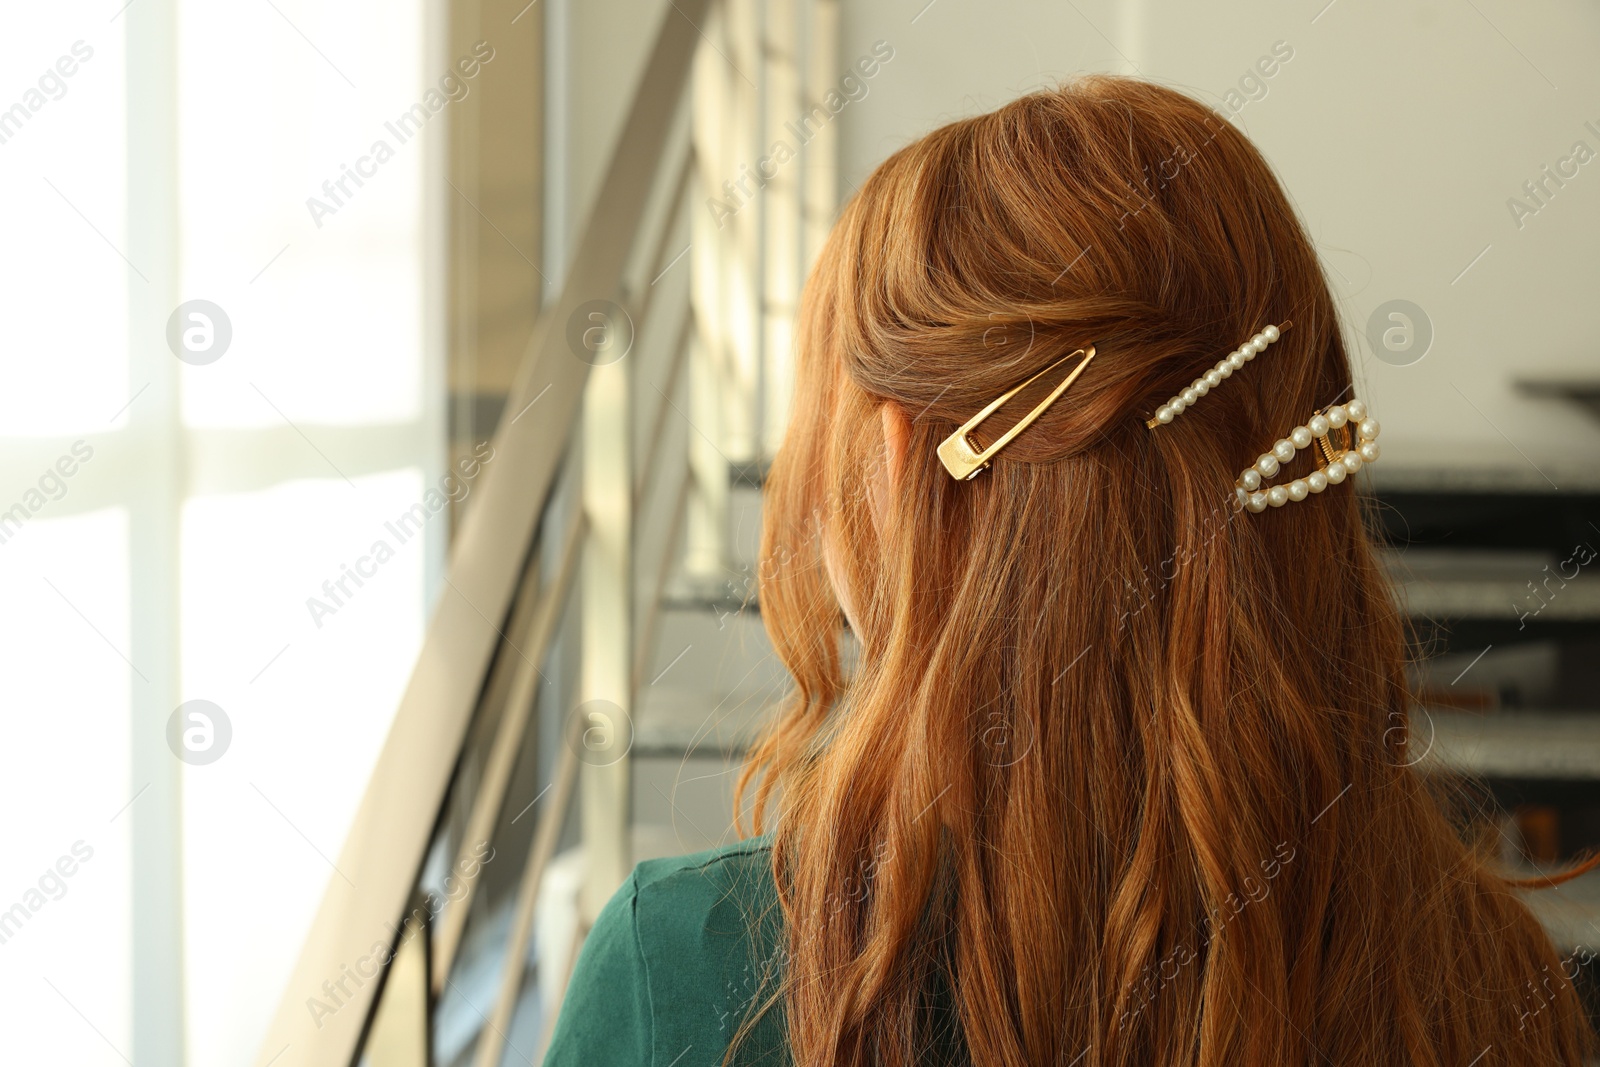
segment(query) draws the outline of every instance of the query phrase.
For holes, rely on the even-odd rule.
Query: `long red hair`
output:
[[[1337,315],[1312,245],[1264,158],[1231,124],[1188,96],[1134,79],[1092,76],[936,130],[887,159],[843,211],[804,292],[793,420],[768,482],[759,591],[765,624],[797,687],[739,781],[774,836],[773,867],[790,940],[769,1007],[782,1011],[794,1062],[809,1067],[913,1067],[950,1048],[976,1065],[1579,1064],[1594,1038],[1552,945],[1486,847],[1471,844],[1407,757],[1406,629],[1350,484],[1257,516],[1232,510],[1236,474],[1318,408],[1349,396],[1352,377]],[[953,481],[934,454],[939,442],[994,397],[1091,342],[1099,354],[1070,390],[972,482]],[[1154,409],[1259,329],[1293,319],[1282,340],[1169,425],[1145,428]],[[878,408],[896,403],[912,421],[908,453],[882,518],[871,497],[885,453]],[[860,657],[847,672],[825,550],[851,601]]]

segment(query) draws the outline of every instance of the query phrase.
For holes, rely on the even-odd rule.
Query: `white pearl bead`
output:
[[[1251,468],[1242,472],[1240,479],[1240,483],[1247,491],[1254,491],[1259,488],[1262,482],[1262,477],[1259,471]]]
[[[1352,474],[1356,473],[1360,468],[1362,464],[1362,460],[1359,454],[1352,450],[1345,452],[1340,461],[1346,470]]]
[[[1279,329],[1276,325],[1269,325],[1261,332],[1268,342],[1276,342],[1281,335]]]
[[[1199,395],[1192,386],[1183,390],[1180,395],[1186,407],[1191,405],[1195,402]]]
[[[1269,505],[1276,508],[1284,506],[1290,499],[1288,490],[1284,486],[1278,485],[1270,488],[1267,492],[1267,501]]]
[[[1246,506],[1250,494],[1242,487],[1236,486],[1235,490],[1236,502],[1236,508],[1242,508]]]
[[[1308,485],[1306,479],[1296,479],[1288,485],[1288,494],[1290,499],[1297,502],[1304,500],[1308,494]]]
[[[1326,478],[1329,484],[1337,485],[1343,481],[1349,473],[1341,461],[1336,460],[1328,465],[1325,471]]]
[[[1267,509],[1267,494],[1263,492],[1255,492],[1249,496],[1246,506],[1253,513],[1260,513]]]
[[[1321,470],[1317,470],[1310,473],[1306,478],[1307,487],[1311,493],[1320,493],[1328,486],[1328,475]]]
[[[1163,406],[1156,413],[1155,418],[1158,423],[1165,424],[1170,424],[1173,420],[1174,414],[1170,408]]]
[[[1227,361],[1232,368],[1237,370],[1242,367],[1247,360],[1247,358],[1236,351],[1227,356]]]
[[[1345,406],[1350,419],[1358,421],[1366,417],[1366,407],[1363,401],[1354,398]]]
[[[1222,379],[1222,374],[1216,369],[1207,371],[1203,378],[1207,385],[1213,387],[1219,385]]]
[[[1376,441],[1366,441],[1360,445],[1357,451],[1361,458],[1365,462],[1374,462],[1379,458],[1380,452],[1380,448]]]
[[[1273,477],[1279,469],[1279,462],[1271,453],[1260,455],[1254,466],[1264,477]]]
[[[1359,435],[1363,440],[1372,441],[1378,437],[1381,429],[1380,423],[1376,419],[1368,417],[1361,421],[1358,428]]]
[[[1328,419],[1323,415],[1319,413],[1311,418],[1308,422],[1307,426],[1313,436],[1318,437],[1326,435],[1330,427]]]
[[[1272,453],[1280,462],[1285,463],[1292,461],[1297,450],[1293,442],[1287,439],[1279,439],[1273,446]]]
[[[1263,352],[1267,346],[1265,339],[1258,333],[1247,343],[1254,353],[1258,353]]]
[[[1325,413],[1330,427],[1337,428],[1344,426],[1347,420],[1347,416],[1346,409],[1342,406],[1336,405],[1329,408]]]
[[[1217,374],[1220,380],[1230,377],[1234,369],[1232,364],[1226,359],[1220,361],[1214,369],[1213,373]]]
[[[1310,446],[1313,435],[1307,427],[1301,426],[1295,428],[1289,436],[1289,439],[1298,450]]]
[[[1168,400],[1167,405],[1175,414],[1181,412],[1187,405],[1179,395],[1175,395]]]
[[[1203,378],[1195,380],[1191,387],[1197,397],[1203,397],[1209,392],[1210,386]]]

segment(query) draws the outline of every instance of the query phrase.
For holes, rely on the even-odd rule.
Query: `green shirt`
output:
[[[695,854],[642,862],[600,913],[584,944],[568,987],[543,1067],[719,1067],[730,1042],[743,1022],[773,995],[786,945],[772,876],[770,839],[754,838]],[[767,1010],[740,1044],[734,1063],[744,1067],[778,1067],[788,1062],[780,1005]]]

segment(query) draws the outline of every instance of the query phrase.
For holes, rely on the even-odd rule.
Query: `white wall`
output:
[[[1250,0],[1222,5],[1153,0],[1122,4],[1103,0],[845,0],[841,60],[852,62],[883,38],[897,55],[839,117],[845,196],[892,150],[945,121],[983,111],[1078,72],[1136,73],[1218,104],[1258,58],[1285,40],[1295,53],[1235,118],[1276,167],[1320,248],[1358,356],[1358,383],[1385,427],[1380,478],[1487,476],[1532,488],[1600,486],[1600,423],[1567,402],[1519,396],[1512,381],[1529,376],[1600,378],[1600,342],[1596,336],[1596,237],[1600,235],[1600,159],[1581,167],[1538,213],[1516,225],[1506,201],[1581,141],[1600,154],[1600,8],[1574,0],[1524,6],[1505,0],[1419,0],[1383,5],[1366,0]],[[1375,308],[1398,297],[1423,307],[1436,331],[1429,354],[1407,367],[1379,363],[1362,334]]]
[[[665,15],[681,18],[662,0],[552,0],[547,23],[553,66],[550,90],[551,124],[549,166],[560,170],[551,174],[552,188],[549,203],[552,254],[559,250],[570,260],[592,205]]]

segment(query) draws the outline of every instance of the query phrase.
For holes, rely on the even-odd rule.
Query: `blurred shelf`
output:
[[[1482,713],[1427,709],[1412,714],[1411,747],[1422,752],[1411,757],[1420,770],[1457,772],[1487,778],[1580,781],[1600,781],[1600,712],[1495,711]]]
[[[1600,419],[1600,377],[1571,375],[1553,376],[1526,375],[1515,379],[1514,385],[1517,390],[1525,395],[1540,398],[1564,400],[1577,405],[1593,417]]]
[[[1593,871],[1560,886],[1518,891],[1548,932],[1558,951],[1567,954],[1582,950],[1591,953],[1600,953],[1600,871]]]
[[[1600,570],[1592,564],[1584,568],[1542,552],[1421,548],[1386,553],[1385,563],[1396,585],[1402,605],[1411,617],[1482,620],[1521,625],[1600,621]],[[1566,579],[1561,573],[1563,561],[1574,576]]]
[[[1392,463],[1386,454],[1383,462],[1372,467],[1367,487],[1378,496],[1396,492],[1440,494],[1504,494],[1525,493],[1555,496],[1561,494],[1600,492],[1600,470],[1591,465],[1542,457],[1539,466],[1513,455],[1493,463]]]

